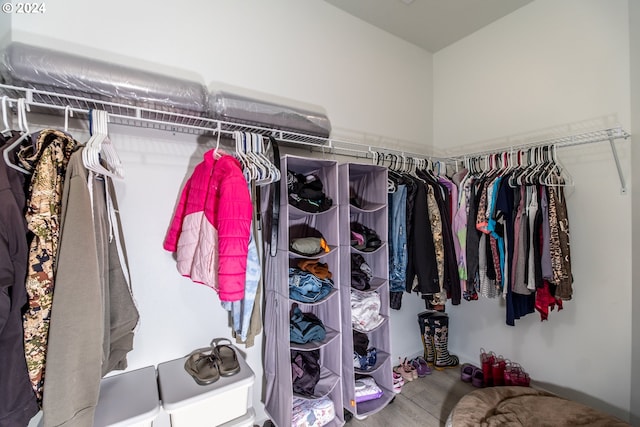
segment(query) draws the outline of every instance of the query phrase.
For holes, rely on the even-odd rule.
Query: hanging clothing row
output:
[[[449,294],[454,304],[460,304],[460,289],[453,249],[453,237],[451,231],[451,182],[444,177],[436,176],[431,170],[431,162],[424,159],[408,158],[391,154],[383,158],[375,156],[379,163],[389,161],[389,246],[389,274],[391,298],[391,308],[400,310],[403,292],[416,292],[436,305],[442,305]]]
[[[572,282],[568,216],[563,187],[570,182],[570,177],[557,160],[554,146],[529,149],[526,165],[521,160],[523,153],[518,153],[519,162],[509,161],[511,157],[506,153],[489,157],[482,169],[472,160],[454,176],[460,190],[458,215],[454,219],[454,231],[458,236],[461,248],[457,258],[465,299],[474,300],[479,295],[490,298],[502,296],[506,299],[506,324],[514,325],[516,319],[538,310],[542,319],[547,319],[549,310],[555,307],[562,308],[562,301],[572,298]]]
[[[446,177],[434,175],[430,167],[430,161],[412,158],[401,159],[396,155],[389,156],[389,222],[390,266],[389,271],[391,299],[391,308],[400,309],[403,291],[417,292],[433,306],[442,306],[449,295],[455,305],[460,303],[460,286],[456,266],[453,236],[451,232],[452,202],[457,196],[455,187]]]
[[[18,102],[18,121],[22,132],[3,132],[2,147],[4,162],[0,162],[0,193],[2,210],[12,213],[0,222],[0,234],[10,234],[15,245],[0,248],[0,266],[2,290],[0,305],[0,319],[7,323],[0,328],[0,394],[5,397],[0,405],[0,424],[25,425],[42,408],[44,425],[91,425],[98,398],[100,379],[110,371],[127,367],[126,355],[133,347],[133,332],[139,317],[131,292],[127,259],[112,178],[122,176],[122,167],[106,132],[106,112],[92,113],[93,137],[82,146],[66,132],[47,128],[31,135],[27,124],[25,102]]]
[[[429,308],[440,308],[448,298],[456,306],[462,299],[477,300],[479,295],[490,298],[502,296],[507,300],[507,324],[512,325],[519,318],[538,309],[543,320],[548,318],[548,312],[556,306],[562,309],[562,301],[572,298],[568,217],[563,186],[572,184],[571,177],[557,160],[555,146],[533,148],[524,152],[499,154],[465,160],[465,167],[457,171],[449,178],[440,174],[440,163],[435,171],[429,161],[390,156],[381,160],[389,162],[389,220],[391,307],[400,310],[403,291],[417,292],[427,300]]]

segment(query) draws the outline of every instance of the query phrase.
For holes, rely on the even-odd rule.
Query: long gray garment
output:
[[[126,368],[126,353],[132,349],[133,332],[138,320],[138,313],[129,290],[125,253],[119,254],[115,243],[122,235],[119,222],[108,219],[105,183],[111,196],[115,197],[112,186],[99,179],[92,180],[91,191],[88,186],[89,175],[82,162],[82,148],[72,155],[68,166],[62,200],[61,233],[54,300],[52,310],[47,359],[47,379],[44,386],[43,411],[44,427],[57,426],[91,427],[99,393],[100,380],[109,370]],[[114,231],[114,238],[110,239],[110,231]]]

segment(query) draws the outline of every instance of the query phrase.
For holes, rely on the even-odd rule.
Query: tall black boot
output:
[[[433,335],[433,339],[435,351],[435,361],[434,365],[436,369],[441,370],[459,365],[459,357],[452,355],[448,352],[448,329],[449,319],[447,314],[441,313],[436,313],[428,317],[429,327]]]

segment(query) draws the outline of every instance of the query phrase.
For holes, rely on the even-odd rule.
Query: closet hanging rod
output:
[[[374,159],[373,155],[376,153],[383,155],[391,154],[401,157],[410,158],[429,159],[433,161],[450,162],[456,161],[455,159],[444,157],[439,157],[423,153],[412,152],[398,148],[383,148],[372,145],[368,145],[357,143],[336,139],[331,139],[326,146],[320,146],[314,145],[311,151],[336,154],[360,158]],[[343,151],[339,153],[335,150]]]
[[[490,149],[469,153],[455,155],[451,155],[450,158],[459,161],[469,158],[513,151],[525,150],[531,148],[546,146],[554,146],[561,148],[579,145],[595,143],[619,139],[628,139],[631,135],[627,131],[620,127],[613,127],[576,134],[519,144],[514,144],[503,147]]]
[[[608,141],[611,149],[621,186],[621,193],[626,194],[627,190],[626,183],[618,155],[615,140],[620,139],[627,139],[632,135],[621,127],[613,127],[587,132],[528,143],[513,145],[506,147],[482,151],[461,155],[451,156],[456,161],[462,161],[469,158],[480,157],[493,154],[525,150],[532,148],[546,146],[553,146],[560,148]]]

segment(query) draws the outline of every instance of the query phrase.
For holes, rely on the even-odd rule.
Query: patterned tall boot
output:
[[[434,365],[436,369],[441,370],[448,368],[454,367],[459,365],[459,357],[452,355],[448,352],[448,326],[449,320],[448,315],[442,313],[438,313],[430,316],[428,319],[429,326],[432,332],[435,351],[435,361]]]
[[[434,336],[432,328],[430,327],[428,319],[431,316],[438,313],[437,311],[429,310],[418,314],[418,321],[421,333],[421,337],[423,345],[424,353],[423,357],[427,362],[428,364],[433,365],[435,361]]]

